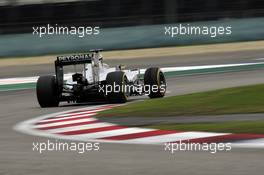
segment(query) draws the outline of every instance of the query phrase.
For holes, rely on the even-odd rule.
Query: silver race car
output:
[[[129,96],[147,95],[151,98],[155,98],[164,97],[166,90],[166,82],[164,74],[159,68],[153,67],[145,70],[141,69],[125,70],[122,65],[115,67],[110,67],[103,62],[103,58],[101,54],[102,49],[95,49],[86,54],[82,54],[66,56],[58,56],[55,62],[55,75],[47,76],[40,76],[37,82],[36,88],[37,98],[41,107],[55,107],[59,105],[59,103],[65,101],[69,103],[74,102],[79,103],[83,102],[103,100],[112,103],[125,103]],[[75,73],[69,74],[64,74],[64,66],[73,66]]]

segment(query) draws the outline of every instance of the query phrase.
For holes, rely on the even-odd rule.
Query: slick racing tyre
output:
[[[40,76],[37,82],[36,88],[37,98],[40,106],[44,108],[45,107],[57,107],[59,104],[59,95],[55,76]]]
[[[106,83],[108,87],[107,89],[108,91],[107,95],[107,99],[112,103],[123,103],[127,102],[128,94],[128,90],[127,92],[126,86],[128,81],[126,76],[124,72],[120,71],[115,71],[117,72],[112,72],[108,73],[106,79]],[[109,92],[110,91],[112,92]]]
[[[166,90],[166,81],[165,77],[163,73],[159,68],[154,67],[152,68],[148,68],[145,73],[144,77],[145,93],[147,93],[150,98],[157,98],[164,97]]]

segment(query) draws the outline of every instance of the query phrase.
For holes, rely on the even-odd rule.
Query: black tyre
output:
[[[165,77],[163,73],[159,68],[154,67],[152,68],[148,68],[145,73],[144,78],[145,89],[149,94],[148,96],[151,98],[157,98],[164,97],[164,96],[166,92],[166,81]]]
[[[117,72],[112,72],[108,73],[106,79],[106,84],[110,87],[107,89],[112,91],[111,92],[107,94],[107,96],[108,100],[112,103],[124,103],[127,101],[128,95],[125,84],[126,85],[128,81],[126,76],[124,72],[120,71],[115,71]],[[116,93],[114,90],[115,86],[116,88]],[[121,87],[118,90],[117,86]],[[111,85],[112,89],[112,90],[110,88]]]
[[[39,103],[41,107],[57,107],[59,104],[59,95],[55,76],[42,76],[38,79],[36,88],[37,98]]]

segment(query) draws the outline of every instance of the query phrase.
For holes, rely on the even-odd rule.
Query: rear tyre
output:
[[[149,95],[147,95],[151,98],[157,98],[164,97],[164,96],[166,92],[166,81],[165,77],[163,73],[159,68],[154,67],[152,68],[148,68],[145,73],[144,76],[145,91],[149,93]]]
[[[106,78],[106,82],[108,86],[107,91],[108,89],[107,99],[112,103],[123,103],[127,102],[128,94],[127,96],[127,91],[125,85],[127,85],[128,80],[124,72],[120,71],[115,71],[117,72],[112,72],[108,73]],[[109,92],[110,91],[112,92]]]
[[[44,108],[45,107],[57,107],[59,104],[59,96],[58,89],[55,76],[40,76],[37,82],[36,90],[37,96],[38,101],[40,106]]]

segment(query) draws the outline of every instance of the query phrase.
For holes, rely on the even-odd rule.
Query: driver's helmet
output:
[[[103,62],[103,55],[100,53],[98,53],[98,58],[101,63]]]
[[[93,57],[95,66],[99,66],[103,64],[103,57],[101,53],[99,52],[95,53],[93,53]]]

